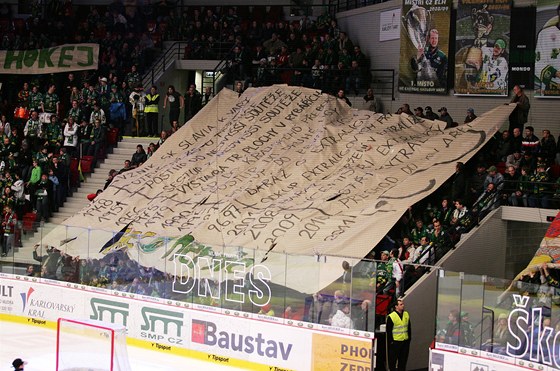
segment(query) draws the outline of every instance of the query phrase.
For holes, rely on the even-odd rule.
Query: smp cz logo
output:
[[[197,320],[192,319],[192,330],[191,339],[193,342],[210,346],[217,346],[223,349],[250,354],[256,353],[260,356],[276,359],[280,356],[285,362],[289,358],[293,345],[290,343],[286,344],[283,342],[264,338],[262,333],[257,333],[256,337],[242,334],[230,333],[226,331],[218,331],[217,325],[213,322]]]
[[[146,307],[142,307],[141,312],[143,322],[141,329],[141,336],[155,341],[165,340],[170,343],[175,344],[182,344],[181,333],[184,322],[183,319],[183,313]],[[163,336],[158,329],[158,323],[162,324]],[[170,333],[173,328],[174,330],[170,337]]]
[[[22,313],[24,313],[28,302],[29,302],[30,298],[32,294],[35,290],[31,287],[30,287],[27,292],[28,293],[24,292],[20,293],[20,295],[22,299]]]
[[[115,323],[118,314],[121,318],[121,322],[119,323],[126,327],[129,313],[129,304],[97,298],[91,298],[90,305],[92,310],[92,314],[90,315],[90,319],[95,320],[102,321],[106,320],[104,317],[104,313],[109,313],[110,317],[110,322]]]

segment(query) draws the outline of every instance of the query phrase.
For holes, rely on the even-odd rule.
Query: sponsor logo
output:
[[[560,345],[560,331],[556,331],[553,327],[547,325],[542,307],[528,307],[530,297],[521,295],[513,294],[514,304],[516,308],[511,311],[508,317],[508,329],[511,337],[506,346],[506,354],[509,356],[527,360],[531,362],[545,364],[556,368],[560,368],[560,355],[555,351]]]
[[[75,305],[70,305],[54,301],[40,299],[36,299],[35,295],[31,295],[36,291],[31,287],[30,287],[27,292],[21,292],[20,294],[22,301],[22,313],[23,313],[31,317],[39,317],[43,318],[46,317],[45,312],[47,310],[53,310],[57,312],[73,313],[75,309]]]
[[[13,286],[4,285],[0,285],[0,297],[5,297],[12,298]]]
[[[433,371],[444,371],[445,355],[441,353],[438,353],[432,352],[431,359],[430,370]]]
[[[481,364],[477,363],[471,362],[470,366],[470,370],[473,371],[489,371],[489,367],[486,365]]]
[[[30,287],[27,292],[28,293],[24,292],[20,293],[20,295],[22,299],[22,312],[25,312],[26,307],[30,297],[35,290],[31,287]]]
[[[289,359],[293,344],[290,343],[286,344],[283,342],[265,338],[263,334],[259,333],[255,336],[224,331],[220,331],[215,323],[207,321],[196,320],[192,319],[192,329],[191,338],[192,342],[220,348],[232,351],[250,354],[256,353],[260,356],[275,359],[281,358],[285,361]]]
[[[149,339],[158,341],[165,340],[170,343],[177,344],[182,344],[181,331],[183,324],[183,313],[164,310],[147,307],[143,307],[141,311],[143,322],[141,326],[141,336]]]
[[[116,323],[117,316],[122,320],[118,323],[126,326],[129,313],[129,304],[108,300],[97,298],[91,298],[90,305],[92,310],[92,314],[90,315],[90,319],[102,321],[106,321],[105,315],[107,312],[110,316],[110,320],[111,323]]]
[[[241,261],[233,260],[234,257],[220,256],[216,255],[211,258],[206,256],[194,258],[186,254],[175,254],[173,258],[175,277],[172,287],[173,292],[185,294],[192,293],[199,297],[208,297],[216,301],[223,299],[230,302],[241,303],[250,302],[255,305],[261,307],[269,303],[272,293],[269,283],[272,277],[270,270],[262,264],[252,265],[252,261]],[[226,286],[225,291],[222,285]]]

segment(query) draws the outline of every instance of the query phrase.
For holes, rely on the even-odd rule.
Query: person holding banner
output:
[[[518,128],[520,132],[523,131],[524,124],[528,121],[528,115],[530,107],[530,103],[528,98],[525,94],[523,90],[519,85],[515,85],[513,89],[514,96],[510,102],[516,104],[515,108],[509,117],[509,131],[514,133],[515,137],[515,133],[514,129]]]
[[[393,312],[388,315],[386,322],[386,330],[388,355],[389,371],[405,371],[408,358],[411,336],[411,323],[409,313],[404,310],[405,307],[403,299],[397,299],[397,303]]]
[[[560,3],[556,10],[557,16],[550,19],[539,33],[537,38],[535,70],[536,94],[543,96],[560,96],[560,59],[559,55],[560,45]]]

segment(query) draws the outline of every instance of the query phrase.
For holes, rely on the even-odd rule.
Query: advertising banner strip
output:
[[[482,356],[478,357],[467,354],[454,353],[442,350],[430,349],[430,365],[429,370],[437,371],[444,370],[467,370],[490,371],[523,371],[527,370],[556,371],[557,367],[537,363],[527,359],[517,359],[513,365],[510,360],[496,359],[494,354],[490,357]]]
[[[403,0],[401,26],[400,62],[398,87],[400,92],[411,93],[446,94],[448,89],[448,63],[450,24],[452,5],[452,0]]]
[[[509,57],[511,12],[512,0],[491,0],[487,1],[475,0],[459,0],[458,5],[455,64],[455,95],[498,96],[507,96],[508,91]]]
[[[20,50],[4,50],[0,51],[0,74],[39,74],[58,73],[81,70],[89,70],[98,68],[99,49],[99,44],[84,44],[66,44],[44,49]]]
[[[537,40],[535,54],[535,78],[534,95],[538,98],[560,98],[560,92],[560,5],[558,1],[544,0],[537,0]]]
[[[0,278],[0,288],[4,294],[0,303],[0,320],[55,329],[56,320],[61,317],[78,321],[99,321],[127,327],[128,344],[146,347],[163,352],[185,355],[206,361],[257,370],[273,369],[298,370],[312,370],[325,364],[325,351],[328,346],[328,361],[341,367],[362,366],[362,370],[369,370],[373,361],[374,340],[328,333],[274,323],[199,311],[157,303],[146,302],[125,296],[118,296],[46,283],[26,281],[17,275],[17,279]]]

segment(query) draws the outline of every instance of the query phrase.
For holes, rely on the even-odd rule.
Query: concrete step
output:
[[[67,218],[68,217],[54,215],[49,221],[51,223],[59,224],[63,224],[63,223]]]
[[[95,193],[98,189],[103,188],[103,184],[87,183],[89,184],[81,184],[83,185],[79,188],[82,192],[86,192]]]
[[[124,165],[124,161],[132,159],[130,158],[132,157],[127,157],[123,159],[117,158],[108,158],[103,161],[103,164],[110,164],[114,166],[112,167],[121,167]]]
[[[125,147],[120,148],[118,147],[114,149],[112,155],[111,153],[110,157],[119,156],[128,156],[136,150],[136,146],[133,147],[135,148],[123,148]]]
[[[58,214],[62,212],[66,213],[70,212],[75,213],[81,210],[85,206],[87,206],[87,203],[80,203],[76,202],[76,203],[69,204],[64,206],[65,207],[58,209],[60,210],[54,214]]]

